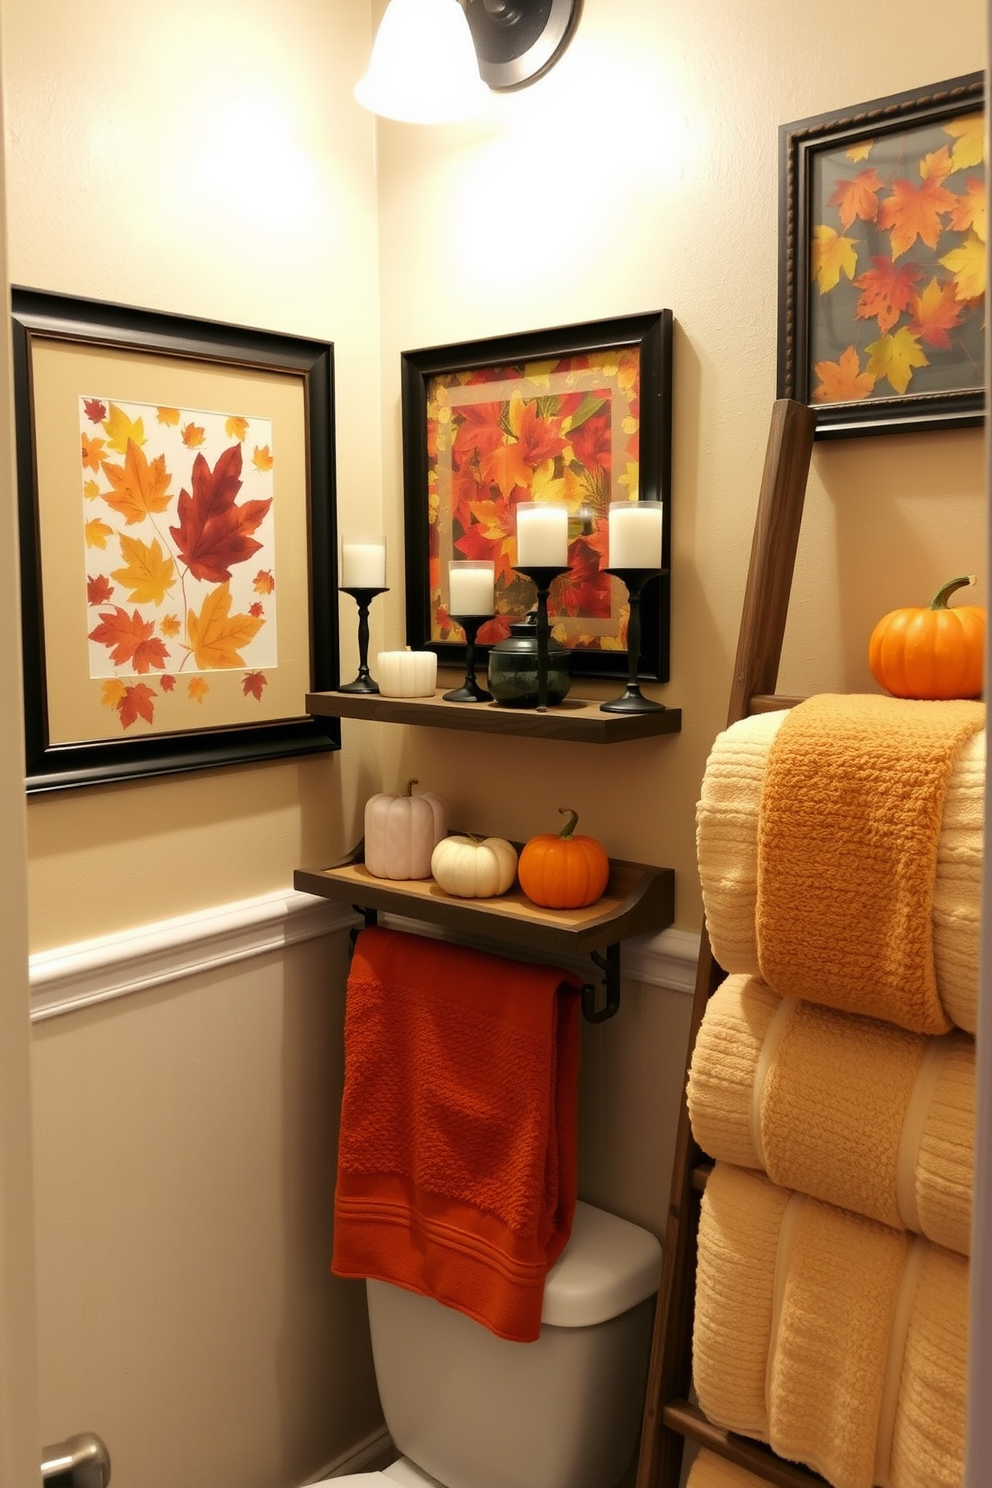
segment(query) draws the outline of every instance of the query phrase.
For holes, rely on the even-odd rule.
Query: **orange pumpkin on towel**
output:
[[[601,844],[590,836],[573,835],[579,815],[569,808],[560,807],[559,812],[569,818],[559,834],[540,834],[530,839],[521,850],[517,871],[520,886],[527,898],[539,905],[550,908],[577,908],[592,904],[602,896],[609,878],[609,859]]]
[[[869,641],[869,666],[876,681],[896,697],[926,700],[970,699],[980,697],[983,688],[986,609],[971,604],[948,608],[947,599],[956,589],[974,583],[974,575],[956,578],[941,586],[928,608],[902,608],[891,611],[876,624]]]

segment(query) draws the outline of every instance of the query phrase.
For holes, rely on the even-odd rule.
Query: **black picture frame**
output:
[[[986,160],[970,168],[945,126],[984,109],[985,74],[978,72],[782,125],[779,132],[779,221],[778,394],[817,408],[816,438],[966,427],[984,422],[984,306],[959,292],[969,286],[966,273],[956,274],[941,258],[978,254],[978,241],[968,241],[967,178],[985,178]],[[941,188],[926,204],[932,244],[917,236],[905,247],[910,228],[892,226],[925,185]],[[958,321],[949,334],[918,305],[924,292],[938,297],[950,283]],[[949,154],[923,178],[920,163],[943,142]],[[837,274],[837,282],[824,292],[817,281],[814,250],[823,284]],[[858,172],[866,188],[863,202],[854,195]]]
[[[333,344],[15,286],[11,292],[15,431],[18,499],[27,792],[45,792],[330,751],[341,747],[338,720],[313,718],[303,712],[307,691],[333,689],[338,681]],[[243,704],[226,703],[227,714],[185,727],[171,725],[157,732],[140,717],[130,735],[110,707],[105,736],[63,737],[50,729],[53,677],[49,643],[64,626],[63,617],[46,613],[46,587],[63,583],[58,561],[46,548],[40,511],[39,448],[47,450],[52,424],[75,409],[68,398],[51,398],[52,414],[43,413],[35,383],[39,350],[49,358],[94,358],[91,381],[99,385],[107,356],[126,374],[117,380],[126,385],[130,376],[211,376],[240,379],[238,391],[268,382],[293,400],[293,431],[302,428],[302,447],[293,450],[294,471],[305,476],[279,489],[280,499],[293,503],[293,547],[306,549],[285,554],[306,577],[306,596],[288,593],[279,614],[291,615],[301,642],[287,663],[276,708],[251,716],[259,699],[244,680]],[[83,552],[82,491],[78,476],[65,494],[70,519],[79,522],[78,550]],[[88,589],[79,597],[72,623],[92,618]],[[158,671],[147,678],[163,689]],[[73,438],[78,462],[79,422]],[[85,696],[89,673],[79,684]]]
[[[430,573],[430,459],[428,435],[428,403],[433,380],[496,370],[520,377],[528,364],[636,350],[639,370],[639,426],[638,499],[664,502],[662,576],[646,586],[641,604],[642,642],[637,674],[646,681],[667,682],[670,676],[672,397],[673,313],[666,310],[404,352],[401,357],[406,606],[406,637],[411,648],[434,650],[442,665],[463,665],[466,648],[457,640],[438,639],[432,632],[432,589]],[[628,676],[627,650],[597,650],[569,647],[570,671],[575,678]],[[481,643],[476,650],[483,663],[489,648]]]

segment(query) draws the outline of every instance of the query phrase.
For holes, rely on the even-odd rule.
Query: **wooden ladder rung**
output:
[[[790,1463],[772,1453],[764,1444],[736,1435],[714,1425],[698,1408],[682,1398],[668,1403],[662,1412],[665,1426],[741,1467],[754,1473],[774,1488],[813,1488],[826,1482],[822,1477],[799,1465]]]
[[[691,1175],[691,1188],[700,1193],[704,1191],[709,1177],[713,1169],[714,1163],[705,1160],[694,1165]]]

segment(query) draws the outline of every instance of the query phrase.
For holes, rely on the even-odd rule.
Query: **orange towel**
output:
[[[472,1317],[500,1337],[524,1343],[538,1339],[546,1273],[568,1241],[577,1192],[578,978],[551,966],[523,963],[405,933],[370,927],[358,937],[348,982],[345,1024],[345,1080],[339,1145],[332,1269],[338,1275],[379,1279],[434,1298]]]
[[[952,764],[966,740],[985,725],[985,704],[971,701],[925,702],[870,695],[822,695],[810,698],[792,710],[779,729],[769,751],[760,806],[757,899],[757,944],[762,977],[776,992],[885,1020],[920,1034],[942,1033],[952,1025],[938,997],[933,944],[934,885],[943,804]]]

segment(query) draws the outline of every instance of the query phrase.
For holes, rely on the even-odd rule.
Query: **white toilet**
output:
[[[382,1472],[353,1474],[332,1480],[335,1487],[478,1488],[614,1488],[630,1463],[641,1423],[654,1297],[659,1284],[661,1248],[655,1237],[638,1226],[581,1202],[577,1204],[570,1241],[546,1280],[540,1339],[530,1345],[501,1340],[470,1318],[433,1300],[381,1282],[367,1282],[373,1354],[382,1407],[389,1432],[402,1457]]]

